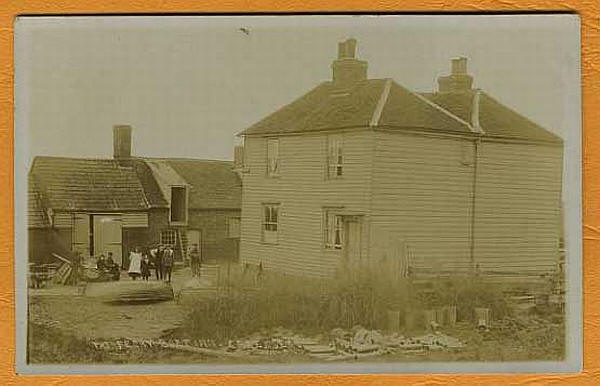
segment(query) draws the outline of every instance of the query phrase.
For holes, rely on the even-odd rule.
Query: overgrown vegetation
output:
[[[195,337],[209,337],[218,341],[225,341],[264,329],[281,326],[305,331],[320,332],[336,327],[348,328],[360,324],[367,328],[382,328],[385,322],[383,310],[401,307],[406,301],[405,283],[399,282],[392,284],[385,281],[373,282],[364,277],[351,280],[325,280],[298,278],[272,274],[263,274],[257,287],[247,285],[249,280],[240,273],[236,273],[230,280],[230,286],[220,296],[200,302],[194,305],[183,329]]]
[[[250,285],[247,274],[236,272],[231,276],[226,290],[217,297],[199,301],[191,306],[191,311],[180,331],[185,331],[185,336],[193,338],[210,338],[220,342],[238,338],[262,330],[280,327],[311,333],[325,333],[334,328],[350,328],[359,324],[368,329],[385,329],[389,326],[390,310],[399,313],[400,325],[404,322],[405,314],[420,310],[450,305],[457,306],[457,320],[471,321],[474,307],[490,308],[494,319],[509,315],[509,306],[504,295],[506,288],[473,278],[457,277],[431,280],[426,288],[406,279],[390,280],[385,273],[364,270],[360,273],[326,280],[291,277],[273,273],[263,273],[257,284]]]

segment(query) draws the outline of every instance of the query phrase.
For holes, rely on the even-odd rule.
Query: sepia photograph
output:
[[[18,368],[21,373],[225,373],[572,372],[581,369],[581,108],[579,18],[570,14],[508,15],[399,15],[93,16],[19,17],[15,22],[15,238]]]

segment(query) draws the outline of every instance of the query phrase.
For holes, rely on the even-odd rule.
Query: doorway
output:
[[[355,268],[359,267],[361,263],[362,227],[361,217],[357,216],[344,216],[344,231],[345,235],[344,240],[344,258],[346,265],[350,268]]]
[[[122,246],[122,230],[121,217],[118,215],[93,215],[93,238],[94,254],[97,255],[103,253],[106,257],[110,251],[114,261],[121,267],[123,267]]]

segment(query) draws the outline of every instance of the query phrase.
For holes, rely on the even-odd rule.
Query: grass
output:
[[[500,285],[493,285],[477,278],[452,277],[434,280],[424,289],[406,280],[390,280],[384,272],[367,272],[324,280],[291,277],[273,273],[262,272],[260,280],[254,281],[254,275],[245,274],[240,270],[232,270],[228,283],[218,296],[199,301],[187,306],[189,311],[181,326],[168,335],[175,338],[208,339],[224,344],[231,340],[281,327],[310,336],[326,335],[334,328],[349,329],[358,324],[368,329],[386,330],[389,322],[388,311],[399,310],[401,324],[406,312],[456,304],[458,320],[465,322],[441,330],[467,343],[467,347],[457,352],[447,351],[433,352],[425,356],[406,357],[399,354],[377,357],[375,361],[469,361],[556,360],[564,358],[565,334],[563,321],[564,316],[551,309],[538,309],[536,315],[551,322],[541,328],[493,329],[488,332],[477,331],[472,322],[473,307],[490,307],[495,319],[512,315],[504,293],[508,290],[516,290]],[[84,339],[75,337],[55,328],[30,323],[29,363],[85,364],[90,363],[223,363],[230,360],[210,358],[197,354],[176,352],[168,349],[148,350],[136,350],[125,353],[103,352],[93,350]],[[276,356],[272,358],[245,358],[239,363],[302,361],[310,358],[288,358]]]
[[[221,296],[191,305],[191,311],[182,328],[186,336],[197,338],[210,338],[218,342],[224,342],[266,329],[282,327],[315,333],[331,330],[336,327],[347,328],[358,325],[373,329],[384,328],[387,322],[387,310],[391,308],[402,308],[406,301],[405,282],[373,281],[371,277],[363,276],[347,279],[323,280],[291,277],[273,273],[263,273],[260,283],[257,287],[249,286],[249,279],[240,271],[235,271],[230,279],[230,284]]]
[[[406,279],[392,280],[382,271],[369,271],[326,280],[299,278],[264,272],[256,286],[249,285],[248,277],[240,271],[233,273],[226,290],[219,296],[194,303],[180,331],[180,336],[196,339],[209,338],[221,343],[257,332],[280,327],[305,333],[322,334],[337,328],[347,329],[357,325],[370,329],[385,330],[389,325],[389,311],[399,311],[401,324],[405,319],[405,315],[413,310],[422,310],[448,305],[457,305],[457,320],[472,321],[474,307],[490,308],[494,319],[510,315],[509,305],[504,295],[507,289],[501,285],[491,284],[482,279],[459,277],[432,280],[426,291],[412,284]],[[414,323],[424,328],[422,321]]]
[[[28,326],[28,362],[34,364],[87,364],[105,362],[109,359],[105,353],[96,351],[89,346],[85,340],[77,338],[69,334],[63,332],[54,327],[50,327],[30,322]]]

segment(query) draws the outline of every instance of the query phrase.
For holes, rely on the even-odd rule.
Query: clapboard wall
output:
[[[481,271],[544,274],[556,269],[559,239],[562,162],[562,146],[526,143],[504,142],[491,139],[483,141],[479,146],[475,214],[475,257]]]
[[[385,257],[391,253],[389,245],[394,241],[402,244],[413,268],[417,270],[460,272],[475,269],[482,273],[515,274],[543,274],[551,272],[556,268],[559,241],[562,156],[562,146],[537,143],[508,143],[501,140],[465,138],[416,134],[381,132],[377,134],[373,178],[373,198],[371,222],[372,259]]]
[[[368,257],[368,215],[371,199],[371,171],[373,159],[373,133],[366,130],[342,132],[344,163],[344,172],[342,178],[328,179],[326,173],[327,145],[327,133],[318,133],[280,136],[279,150],[280,172],[278,177],[267,177],[267,137],[246,136],[244,146],[246,171],[243,175],[243,191],[240,257],[241,263],[262,264],[265,269],[272,269],[289,274],[321,276],[334,274],[344,256],[342,251],[326,249],[324,245],[324,207],[343,207],[344,212],[364,214],[361,236],[361,256]],[[279,203],[279,224],[277,245],[262,242],[262,203]]]
[[[459,137],[389,132],[377,132],[373,176],[373,195],[371,224],[372,258],[376,260],[386,257],[403,257],[389,255],[392,251],[389,246],[397,242],[404,246],[412,268],[430,270],[468,270],[470,258],[471,199],[473,170],[471,141]]]

